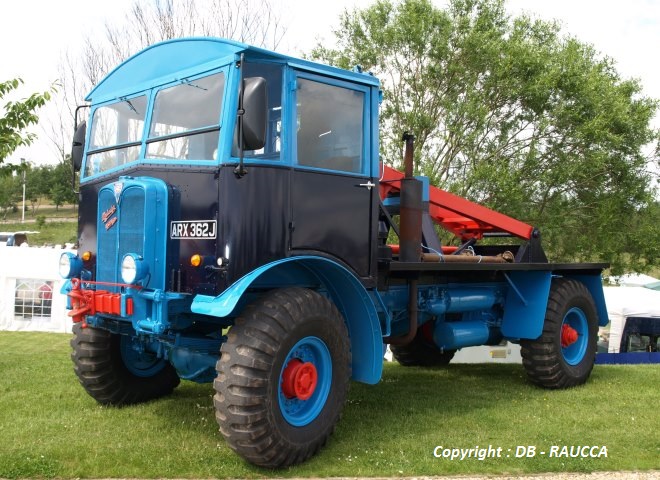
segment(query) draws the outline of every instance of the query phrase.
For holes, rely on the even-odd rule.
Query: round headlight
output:
[[[136,263],[135,258],[131,255],[124,255],[121,266],[121,275],[124,282],[131,284],[135,281],[137,272]]]
[[[69,252],[65,252],[60,256],[59,263],[59,273],[62,277],[67,279],[75,277],[79,275],[82,269],[82,262],[80,258],[73,254]]]
[[[121,275],[124,282],[128,284],[134,284],[145,277],[148,271],[147,265],[142,258],[135,254],[129,253],[123,257],[121,265]]]

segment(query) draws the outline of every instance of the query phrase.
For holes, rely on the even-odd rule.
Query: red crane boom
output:
[[[429,215],[434,222],[464,240],[474,238],[481,239],[486,233],[506,233],[527,240],[531,238],[534,227],[518,220],[433,186],[429,186]],[[386,165],[382,165],[383,172],[380,184],[380,195],[382,200],[393,193],[399,193],[401,186],[401,181],[404,177],[403,173]]]

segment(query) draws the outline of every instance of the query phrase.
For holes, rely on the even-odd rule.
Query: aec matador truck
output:
[[[89,118],[76,128],[72,153],[74,169],[80,172],[79,250],[61,255],[59,267],[74,327],[72,360],[83,388],[101,404],[122,405],[143,402],[170,394],[182,379],[214,383],[216,419],[229,446],[254,465],[280,467],[305,461],[319,451],[333,431],[347,397],[349,380],[375,385],[381,378],[384,343],[402,365],[446,365],[459,348],[511,341],[521,344],[525,370],[532,382],[546,388],[565,388],[585,383],[594,365],[598,326],[608,323],[600,277],[604,264],[548,263],[538,229],[429,185],[428,179],[413,176],[413,136],[404,134],[405,172],[394,170],[379,160],[378,111],[381,95],[378,78],[358,70],[348,71],[217,38],[191,38],[167,41],[148,47],[119,65],[88,93]],[[435,229],[438,225],[458,237],[454,246],[441,245]]]

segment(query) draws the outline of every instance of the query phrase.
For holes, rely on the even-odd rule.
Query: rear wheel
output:
[[[537,340],[521,340],[521,354],[523,358],[523,364],[531,381],[540,386],[547,388],[566,388],[580,385],[586,382],[593,368],[597,346],[598,325],[596,308],[593,300],[585,285],[578,281],[560,278],[553,280],[548,302],[542,335]]]
[[[303,462],[319,451],[334,430],[347,396],[351,360],[348,333],[342,316],[330,301],[316,292],[300,288],[290,288],[271,292],[247,308],[229,331],[227,341],[221,346],[221,357],[217,365],[218,375],[214,383],[216,415],[221,431],[231,448],[251,463],[265,467],[281,467]]]
[[[433,321],[419,327],[413,340],[409,344],[397,346],[392,345],[391,350],[394,358],[403,366],[420,366],[427,367],[448,365],[455,354],[456,350],[442,350],[435,345],[432,338]]]
[[[168,362],[158,358],[152,353],[141,351],[134,344],[134,338],[129,336],[113,334],[105,330],[89,327],[83,328],[81,323],[76,323],[73,328],[74,338],[70,341],[73,351],[71,355],[74,365],[74,370],[81,384],[90,396],[102,404],[125,405],[144,402],[170,394],[179,385],[180,380],[175,370]]]

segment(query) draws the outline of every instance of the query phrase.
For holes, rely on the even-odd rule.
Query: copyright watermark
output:
[[[433,455],[435,458],[444,459],[452,461],[463,461],[469,459],[475,459],[480,461],[484,461],[488,459],[507,458],[533,458],[537,457],[558,458],[608,458],[608,447],[604,445],[552,445],[544,448],[532,445],[518,446],[508,448],[490,445],[486,447],[475,446],[470,448],[461,448],[449,447],[438,445],[433,450]]]

